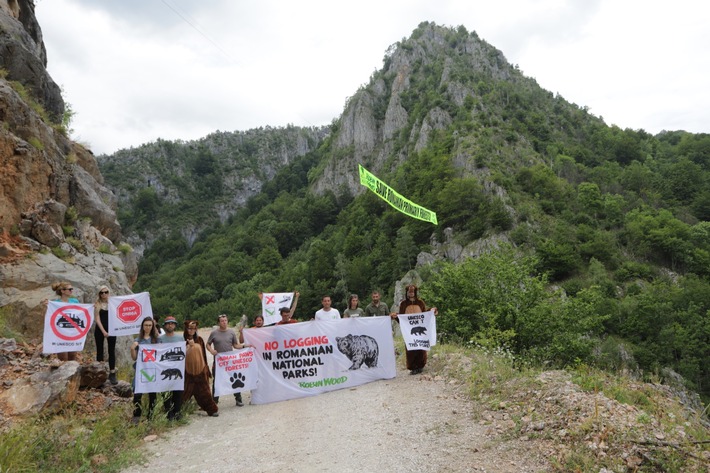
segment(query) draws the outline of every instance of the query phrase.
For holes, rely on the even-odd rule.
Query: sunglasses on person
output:
[[[107,294],[110,292],[108,291],[100,291],[99,293],[100,295]]]
[[[61,290],[68,291],[72,291],[75,289],[73,288],[65,288]]]

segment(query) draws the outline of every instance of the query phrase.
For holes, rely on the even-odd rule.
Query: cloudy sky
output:
[[[380,67],[387,47],[410,35],[422,20],[449,26],[463,25],[503,52],[507,59],[544,87],[604,118],[606,123],[656,133],[665,129],[709,133],[710,125],[710,4],[705,0],[405,0],[363,0],[348,2],[317,0],[36,0],[36,11],[48,53],[48,68],[75,112],[73,137],[101,154],[161,139],[196,139],[216,130],[229,131],[289,124],[311,126],[327,124],[340,115],[346,100]]]

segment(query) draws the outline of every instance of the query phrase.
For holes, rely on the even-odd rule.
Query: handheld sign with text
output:
[[[436,345],[436,318],[433,311],[421,313],[399,314],[398,317],[401,331],[405,344],[407,350],[422,350],[429,351],[431,346]]]
[[[220,353],[215,356],[215,374],[214,395],[219,396],[252,390],[256,388],[259,372],[258,367],[255,361],[255,352],[253,348],[245,348],[243,349]]]
[[[254,346],[255,360],[259,369],[259,379],[256,389],[251,390],[251,403],[260,404],[315,395],[330,391],[352,387],[377,380],[394,378],[396,374],[394,347],[390,318],[385,316],[375,317],[360,317],[272,326],[268,327],[244,329],[245,342]]]
[[[141,323],[144,318],[153,316],[149,293],[141,293],[123,296],[117,296],[109,297],[108,306],[109,323],[108,332],[110,336],[117,336],[139,334]]]
[[[56,301],[49,301],[45,315],[43,342],[43,353],[47,354],[68,352],[83,351],[85,340],[93,321],[93,314],[94,306],[90,304],[68,303]]]

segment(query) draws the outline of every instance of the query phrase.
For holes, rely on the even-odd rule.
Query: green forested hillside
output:
[[[276,128],[268,127],[240,132],[215,132],[199,140],[185,142],[161,140],[134,148],[122,150],[112,155],[100,155],[97,160],[107,184],[119,198],[119,217],[125,235],[129,236],[129,241],[149,247],[157,237],[176,233],[192,243],[197,234],[214,223],[223,222],[250,197],[258,193],[263,182],[270,180],[281,166],[317,147],[326,132],[326,128],[304,128],[291,126]]]
[[[341,310],[349,293],[356,292],[365,300],[372,289],[380,289],[391,304],[396,282],[415,267],[423,280],[423,299],[439,308],[440,335],[450,340],[509,348],[532,359],[553,365],[584,363],[639,371],[648,376],[664,376],[664,367],[677,371],[706,398],[710,393],[710,135],[676,131],[657,134],[609,126],[582,108],[546,91],[506,62],[502,54],[461,27],[452,30],[423,22],[411,36],[392,46],[382,66],[350,100],[345,109],[367,102],[380,131],[397,106],[407,122],[368,153],[337,145],[350,126],[342,117],[334,122],[329,135],[316,150],[296,158],[282,169],[225,224],[205,230],[193,245],[178,233],[157,240],[143,258],[135,291],[150,291],[154,312],[213,323],[219,313],[255,315],[260,305],[256,292],[298,290],[302,295],[296,317],[307,320],[318,307],[321,294],[329,293]],[[407,218],[370,193],[359,193],[335,184],[328,192],[313,193],[313,184],[327,178],[326,162],[341,163],[340,172],[356,174],[359,159],[401,194],[438,213],[439,226]],[[143,207],[134,204],[122,217],[133,223]],[[424,123],[434,115],[446,117],[425,131]],[[468,259],[480,247],[495,249]],[[459,248],[457,256],[444,248]]]

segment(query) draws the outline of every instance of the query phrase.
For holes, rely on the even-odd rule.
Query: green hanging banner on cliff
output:
[[[438,225],[436,214],[429,210],[410,201],[399,194],[367,170],[363,166],[359,165],[360,183],[368,188],[399,211],[411,217]]]

